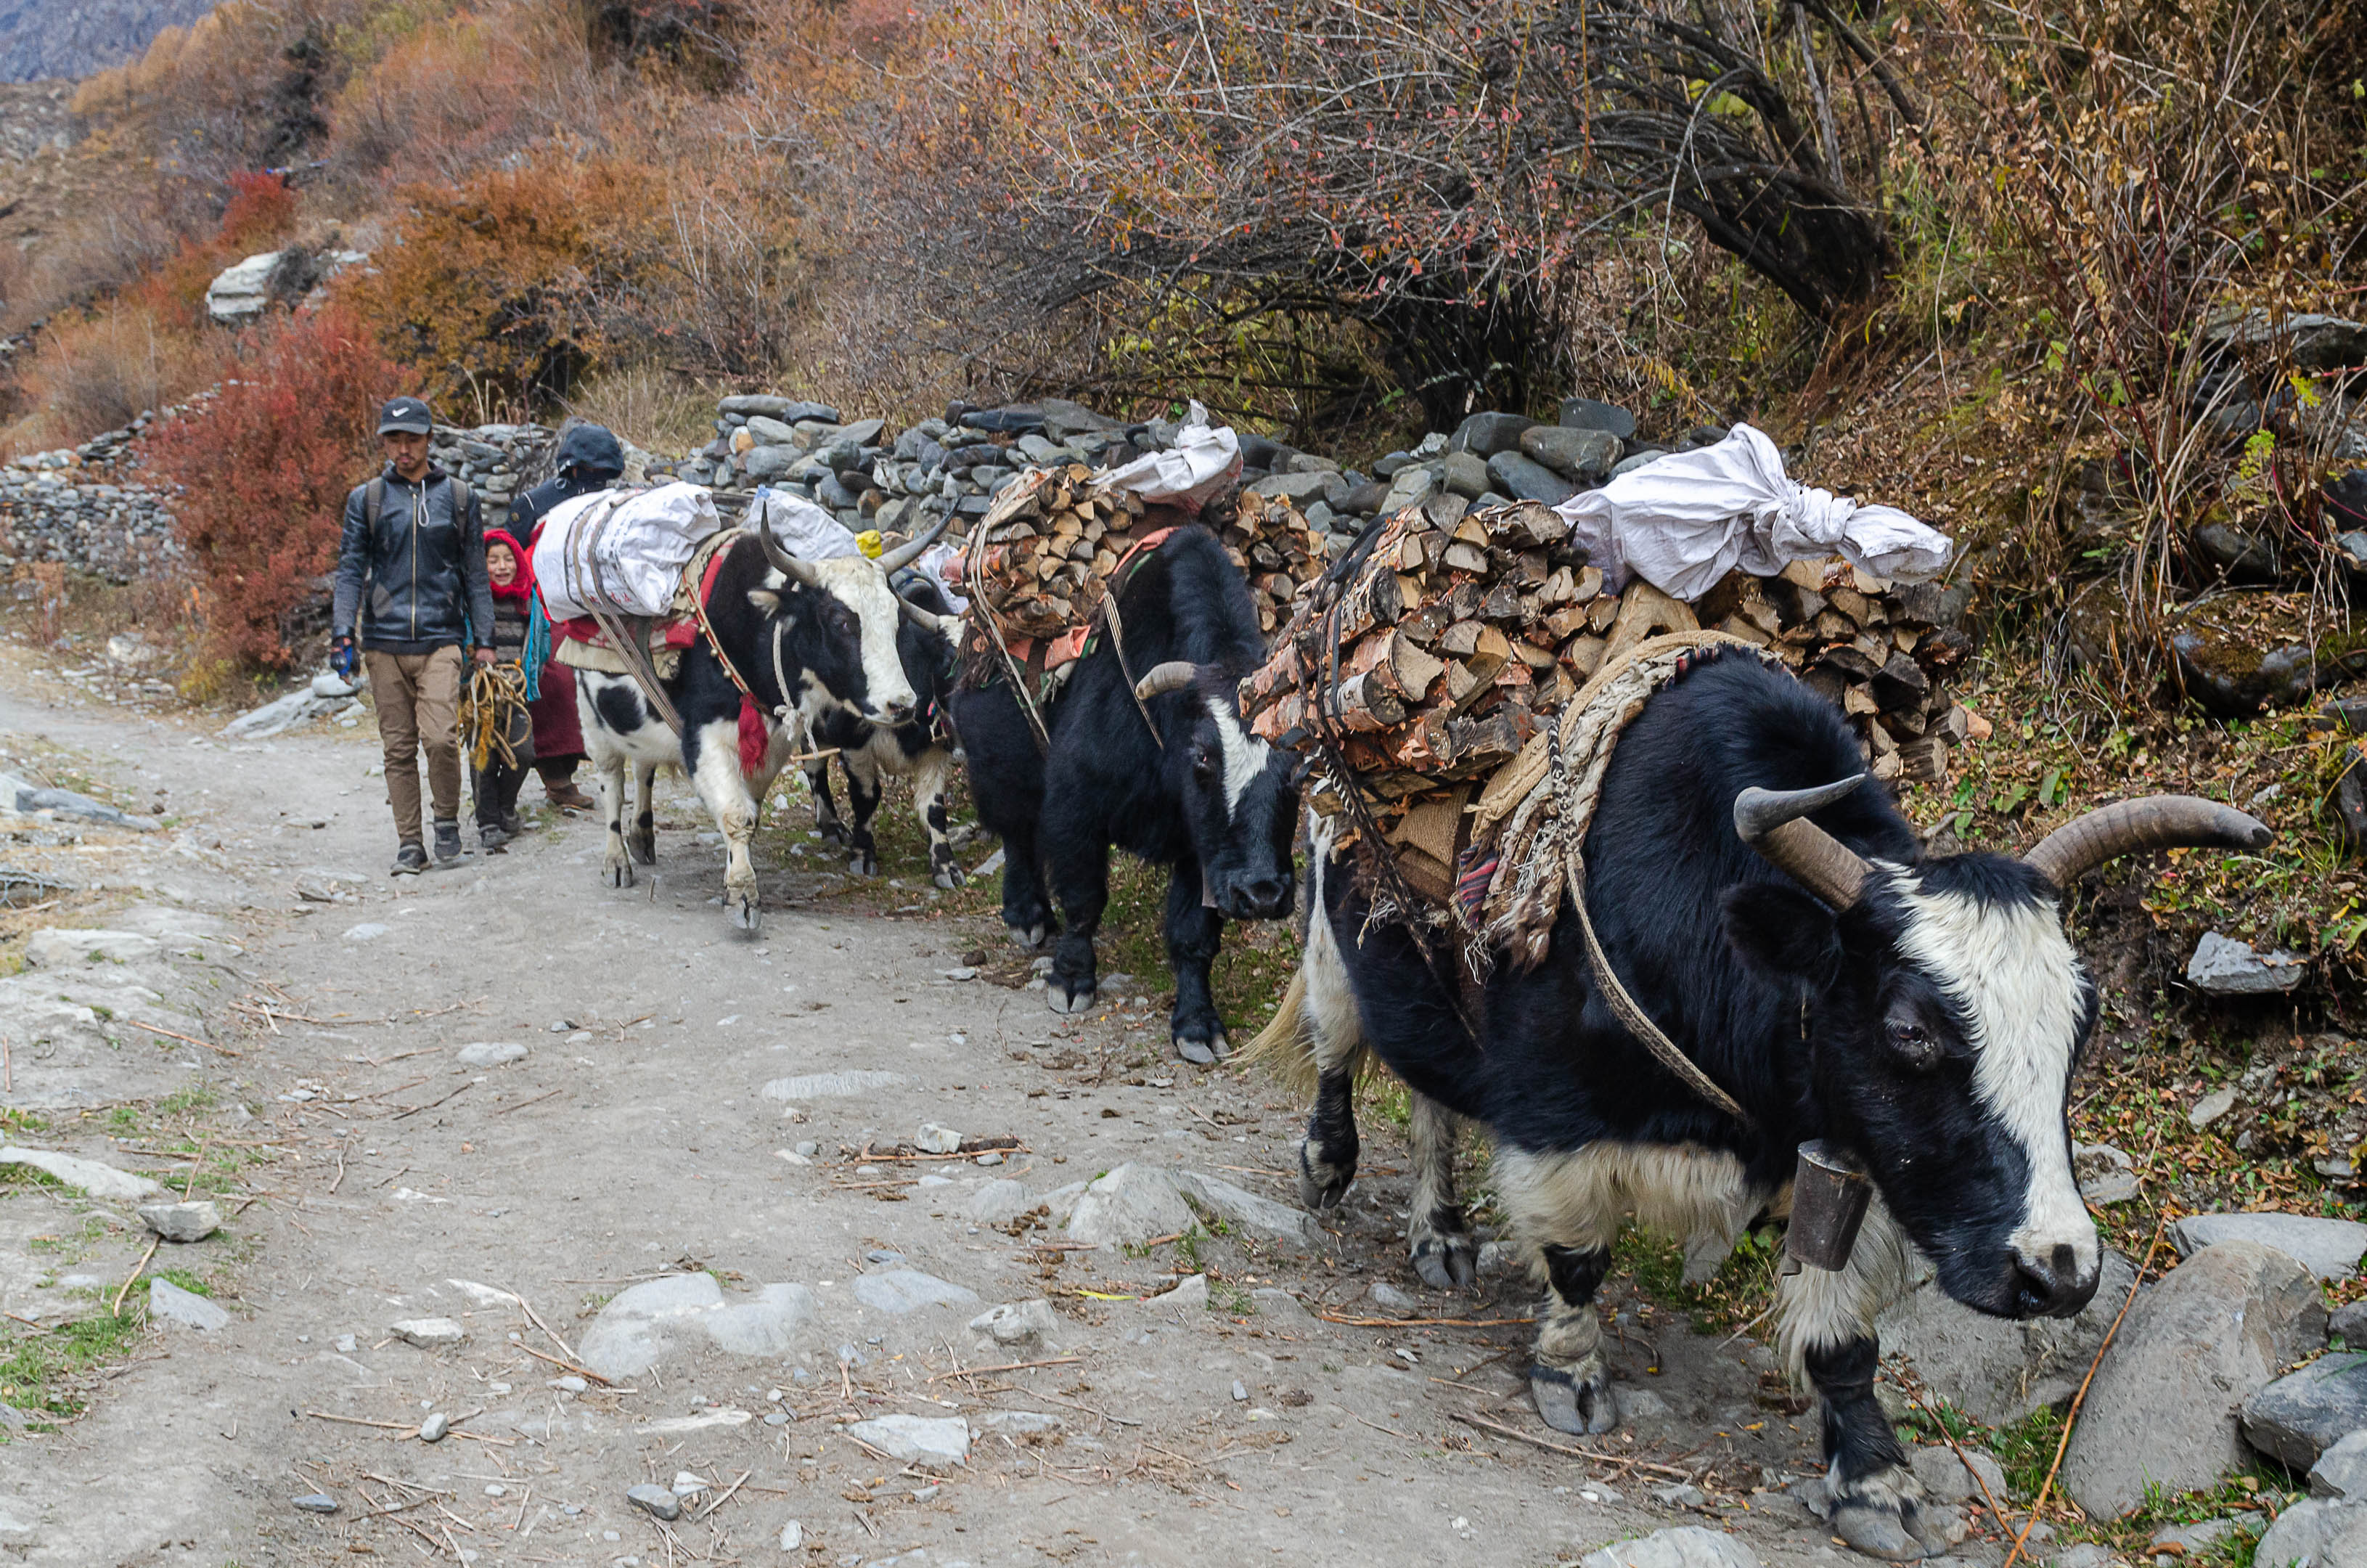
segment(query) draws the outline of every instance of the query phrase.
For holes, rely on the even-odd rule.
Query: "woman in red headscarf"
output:
[[[510,754],[506,760],[495,745],[474,773],[473,791],[481,848],[488,854],[503,853],[505,843],[522,831],[515,806],[521,785],[537,762],[536,725],[530,717],[531,703],[504,714],[503,741]],[[493,644],[496,662],[540,662],[541,651],[528,648],[534,597],[530,555],[513,535],[504,530],[489,529],[484,536],[487,574],[493,600]]]

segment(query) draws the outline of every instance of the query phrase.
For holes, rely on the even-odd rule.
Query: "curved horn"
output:
[[[810,586],[819,585],[819,576],[810,563],[801,561],[786,551],[771,534],[768,519],[760,516],[753,529],[761,541],[768,562],[787,579]]]
[[[883,572],[891,573],[907,565],[915,560],[939,538],[950,525],[952,514],[944,516],[926,532],[882,554],[878,561]]]
[[[1138,700],[1146,701],[1157,696],[1181,689],[1193,684],[1196,680],[1197,667],[1189,661],[1170,661],[1152,667],[1137,681],[1134,690]]]
[[[2047,835],[2022,858],[2059,889],[2067,889],[2087,870],[2123,855],[2177,846],[2208,846],[2256,850],[2265,847],[2275,835],[2265,824],[2228,805],[2191,796],[2162,795],[2120,802],[2088,812]]]
[[[904,614],[925,630],[949,636],[961,619],[957,616],[941,616],[913,603],[899,595],[896,599]]]
[[[1858,900],[1869,868],[1863,858],[1805,818],[1810,813],[1847,797],[1864,781],[1864,773],[1819,787],[1781,791],[1748,787],[1737,796],[1732,809],[1735,826],[1740,839],[1836,911],[1847,910]]]

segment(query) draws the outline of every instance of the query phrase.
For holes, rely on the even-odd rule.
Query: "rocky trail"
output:
[[[1623,1285],[1608,1299],[1629,1426],[1578,1458],[1526,1408],[1527,1283],[1494,1265],[1477,1297],[1423,1291],[1398,1241],[1407,1179],[1390,1123],[1372,1117],[1365,1180],[1319,1226],[1292,1201],[1300,1109],[1251,1066],[1204,1072],[1172,1061],[1143,983],[1110,986],[1090,1017],[1049,1014],[993,917],[917,892],[924,877],[859,886],[764,842],[766,929],[749,942],[712,905],[721,856],[676,781],[654,874],[623,893],[599,886],[596,824],[549,816],[506,855],[396,881],[368,728],[226,743],[198,722],[111,709],[14,652],[0,690],[0,744],[163,814],[150,833],[85,824],[18,835],[9,859],[74,883],[69,937],[36,938],[5,1000],[11,1141],[144,1176],[110,1196],[11,1165],[0,1192],[0,1296],[17,1369],[45,1326],[103,1312],[151,1249],[141,1203],[210,1197],[221,1226],[205,1241],[158,1244],[132,1288],[149,1326],[90,1359],[81,1416],[0,1445],[0,1550],[30,1564],[340,1562],[922,1563],[1563,1562],[1659,1529],[1670,1563],[1840,1561],[1782,1487],[1814,1468],[1813,1418],[1774,1393],[1764,1348],[1702,1335]]]

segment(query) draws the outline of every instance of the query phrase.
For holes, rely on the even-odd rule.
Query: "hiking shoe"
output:
[[[561,811],[589,813],[596,808],[593,798],[579,789],[571,780],[556,785],[546,784],[546,798],[550,805]]]
[[[513,810],[504,812],[502,816],[500,825],[506,839],[515,839],[523,835],[525,829],[519,813]]]
[[[489,856],[505,853],[504,846],[514,835],[504,827],[497,824],[480,824],[480,841],[481,852]]]
[[[405,841],[400,846],[397,858],[391,868],[390,874],[397,876],[416,875],[427,869],[428,859],[424,846],[418,842]]]
[[[452,865],[461,858],[463,853],[458,820],[437,820],[435,824],[435,858],[439,867]]]

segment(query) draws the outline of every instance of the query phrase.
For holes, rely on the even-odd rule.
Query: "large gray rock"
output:
[[[861,1275],[854,1282],[854,1292],[862,1304],[900,1316],[932,1306],[957,1306],[977,1304],[980,1298],[974,1291],[918,1270],[897,1268]]]
[[[959,1417],[939,1418],[897,1414],[857,1422],[847,1427],[847,1435],[883,1451],[899,1461],[936,1468],[965,1463],[971,1437],[967,1421]]]
[[[210,1199],[159,1203],[140,1206],[137,1211],[142,1221],[162,1239],[177,1244],[191,1244],[204,1240],[221,1228],[221,1216],[215,1204]]]
[[[1245,492],[1263,496],[1282,498],[1300,506],[1325,496],[1336,487],[1344,493],[1344,484],[1336,474],[1323,472],[1273,473],[1243,487]]]
[[[1474,501],[1489,491],[1490,479],[1485,460],[1468,452],[1450,452],[1440,460],[1440,472],[1444,488],[1450,494]]]
[[[768,1284],[749,1300],[728,1301],[714,1276],[703,1272],[671,1276],[633,1285],[609,1301],[577,1342],[584,1365],[606,1378],[622,1379],[640,1374],[674,1350],[704,1340],[731,1354],[777,1356],[786,1353],[818,1316],[810,1293],[798,1284]]]
[[[810,419],[835,426],[839,420],[838,411],[832,406],[770,394],[738,394],[722,398],[718,404],[719,412],[725,415],[764,415],[791,425]]]
[[[1622,449],[1619,439],[1602,430],[1540,425],[1523,433],[1518,449],[1525,456],[1567,477],[1582,478],[1598,484],[1607,478],[1611,470],[1620,460]]]
[[[27,938],[23,951],[27,965],[37,968],[59,968],[88,963],[131,963],[154,956],[162,946],[155,938],[136,933],[99,928],[47,927],[36,930]]]
[[[1559,411],[1559,425],[1568,427],[1605,432],[1623,444],[1634,439],[1637,425],[1633,415],[1619,405],[1583,397],[1572,397],[1563,400]]]
[[[122,1171],[100,1162],[54,1152],[0,1145],[0,1165],[24,1165],[42,1171],[60,1181],[96,1198],[134,1201],[160,1193],[163,1189],[151,1178]]]
[[[2149,1483],[2173,1493],[2209,1487],[2248,1461],[2237,1426],[2243,1401],[2270,1382],[2282,1369],[2323,1343],[2325,1313],[2315,1280],[2290,1256],[2249,1241],[2228,1241],[2203,1249],[2135,1301],[2113,1348],[2096,1374],[2062,1466],[2064,1488],[2090,1515],[2118,1517],[2143,1504]]]
[[[1581,1561],[1581,1568],[1761,1568],[1760,1557],[1746,1544],[1736,1537],[1697,1526],[1684,1526],[1656,1531],[1642,1538],[1613,1543],[1588,1554]]]
[[[2280,1250],[2295,1259],[2321,1280],[2335,1281],[2350,1278],[2367,1247],[2367,1225],[2355,1221],[2271,1211],[2192,1215],[2172,1222],[2171,1238],[2183,1257],[2205,1247],[2233,1239],[2253,1242]]]
[[[2348,1349],[2367,1349],[2367,1301],[2352,1301],[2334,1310],[2329,1317],[2328,1327],[2329,1336],[2342,1341]]]
[[[2350,1568],[2367,1562],[2367,1503],[2339,1502],[2311,1498],[2287,1508],[2260,1538],[2251,1557],[2255,1568]]]
[[[1312,1216],[1301,1209],[1254,1194],[1219,1178],[1191,1171],[1176,1171],[1171,1179],[1189,1202],[1217,1216],[1229,1223],[1263,1239],[1310,1249],[1321,1245],[1325,1236]]]
[[[177,1325],[207,1332],[217,1331],[229,1325],[232,1317],[226,1310],[210,1300],[159,1278],[151,1279],[149,1296],[151,1315]]]
[[[2367,1428],[2347,1434],[2322,1452],[2308,1471],[2308,1484],[2312,1496],[2367,1503]]]
[[[1483,458],[1516,449],[1523,433],[1535,425],[1535,421],[1515,415],[1499,412],[1483,412],[1471,415],[1463,421],[1446,445],[1449,451],[1468,451]]]
[[[969,1199],[967,1207],[969,1217],[980,1225],[1002,1225],[1037,1206],[1037,1199],[1025,1183],[1013,1179],[995,1179],[984,1183]]]
[[[269,282],[281,259],[281,251],[274,251],[250,256],[221,271],[208,286],[204,299],[210,319],[226,324],[253,319],[266,311],[273,300]]]
[[[1934,1279],[1924,1280],[1878,1319],[1878,1334],[1883,1351],[1905,1357],[1934,1393],[1986,1426],[2010,1426],[2038,1408],[2068,1399],[2083,1378],[2135,1277],[2135,1266],[2118,1253],[2108,1250],[2102,1256],[2099,1290],[2076,1318],[2010,1321],[1982,1314],[1948,1298]]]
[[[1399,470],[1391,480],[1379,508],[1382,515],[1387,516],[1422,502],[1438,488],[1437,479],[1430,468],[1421,465],[1411,465]]]
[[[2280,949],[2262,955],[2247,944],[2216,932],[2203,934],[2184,971],[2187,981],[2206,994],[2219,996],[2273,994],[2293,990],[2306,974],[2306,960]]]
[[[1557,505],[1577,493],[1577,486],[1545,466],[1515,451],[1500,451],[1489,459],[1489,473],[1495,488],[1517,499],[1535,501],[1549,506]]]
[[[1040,1340],[1055,1331],[1059,1322],[1048,1299],[1038,1297],[1025,1301],[999,1304],[969,1322],[970,1330],[990,1335],[997,1344],[1014,1345]]]
[[[2008,1487],[2000,1462],[1980,1449],[1965,1449],[1961,1458],[1956,1449],[1945,1444],[1931,1444],[1911,1449],[1910,1465],[1929,1499],[1944,1504],[1985,1504],[1983,1490],[2001,1506],[2008,1499]]]
[[[2308,1471],[2326,1451],[2348,1435],[2367,1429],[2367,1353],[2336,1352],[2269,1384],[2243,1403],[2240,1426],[2244,1437],[2251,1446],[2297,1471]]]
[[[1105,1245],[1136,1244],[1189,1230],[1197,1221],[1172,1178],[1165,1172],[1142,1164],[1131,1163],[1119,1165],[1088,1185],[1066,1222],[1069,1238]]]

